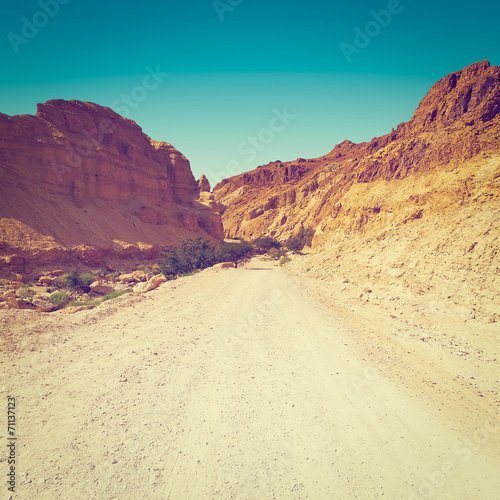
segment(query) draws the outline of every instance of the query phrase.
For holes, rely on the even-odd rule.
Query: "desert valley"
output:
[[[2,396],[16,399],[16,458],[14,498],[136,498],[445,499],[500,500],[500,68],[483,60],[441,78],[425,95],[409,121],[366,143],[342,142],[322,157],[284,162],[278,160],[219,182],[212,189],[205,175],[195,180],[188,159],[170,143],[150,139],[137,123],[95,103],[54,99],[38,105],[36,115],[0,116],[0,373]],[[186,241],[205,241],[211,258],[181,271],[172,270],[172,250]],[[6,425],[1,426],[2,445],[10,443]],[[231,252],[249,246],[240,261]],[[0,465],[7,471],[8,455],[0,455]]]

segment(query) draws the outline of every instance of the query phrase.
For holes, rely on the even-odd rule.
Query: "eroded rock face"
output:
[[[210,193],[211,189],[210,183],[209,182],[205,175],[202,175],[199,180],[198,183],[198,185],[200,193],[202,192],[206,192]]]
[[[311,226],[316,232],[312,245],[318,248],[347,233],[383,228],[387,224],[407,223],[464,204],[497,200],[500,193],[494,158],[500,151],[500,68],[483,61],[451,74],[438,81],[423,99],[409,122],[401,124],[390,133],[366,143],[356,144],[345,140],[324,157],[308,160],[300,158],[293,162],[275,162],[223,181],[215,186],[213,195],[222,215],[226,236],[254,238],[267,234],[283,240]]]
[[[36,115],[8,116],[0,113],[0,255],[2,268],[21,269],[59,262],[64,264],[78,261],[92,266],[116,258],[153,258],[160,247],[175,244],[182,239],[200,236],[213,240],[221,239],[222,232],[216,223],[199,225],[196,220],[221,219],[214,209],[207,215],[207,207],[197,204],[199,189],[187,159],[169,143],[151,140],[135,122],[120,116],[110,109],[89,102],[52,100],[39,105]]]

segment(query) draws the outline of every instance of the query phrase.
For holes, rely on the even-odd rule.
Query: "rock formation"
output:
[[[223,181],[214,187],[214,196],[221,212],[227,237],[255,238],[265,234],[284,240],[305,228],[312,228],[315,232],[311,248],[333,258],[329,266],[353,265],[353,255],[359,266],[359,275],[379,275],[404,277],[418,290],[432,286],[431,281],[441,279],[442,283],[457,277],[459,267],[461,287],[468,290],[476,288],[483,294],[498,294],[500,287],[498,244],[498,225],[500,221],[500,68],[483,60],[438,81],[423,99],[409,122],[401,124],[386,135],[361,144],[344,141],[323,157],[309,160],[299,159],[288,163],[275,162]],[[420,268],[426,262],[429,276]],[[372,249],[362,258],[368,247]],[[490,282],[485,285],[486,274]]]
[[[203,192],[209,192],[211,191],[211,187],[209,182],[205,175],[202,175],[199,180],[198,183],[198,185],[200,193]]]
[[[79,263],[96,265],[116,259],[152,258],[158,253],[158,248],[175,244],[182,239],[201,236],[214,241],[223,237],[220,215],[206,204],[198,203],[199,187],[190,169],[189,161],[169,143],[151,140],[136,123],[96,104],[77,101],[52,100],[38,106],[36,115],[8,116],[0,113],[0,269],[28,272],[39,265]]]

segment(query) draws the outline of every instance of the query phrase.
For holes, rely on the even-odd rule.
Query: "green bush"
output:
[[[224,241],[220,243],[216,254],[218,262],[225,262],[229,261],[234,263],[236,268],[239,263],[248,259],[253,254],[254,250],[254,246],[249,242],[242,239],[240,243],[230,242],[226,242]]]
[[[115,291],[105,295],[101,300],[101,302],[114,299],[130,292],[129,290],[124,290],[120,291]]]
[[[28,284],[23,284],[21,288],[17,291],[16,295],[21,298],[25,299],[29,299],[33,297],[35,295],[35,291],[31,289],[32,284],[30,283]]]
[[[186,273],[190,273],[198,269],[204,269],[213,265],[217,262],[216,253],[215,248],[211,246],[209,241],[199,237],[194,240],[190,239],[183,241],[180,247],[175,247],[162,253],[165,259],[160,263],[160,271],[167,276],[177,276]]]
[[[198,238],[195,240],[190,239],[182,242],[181,246],[172,248],[163,252],[164,258],[160,263],[160,271],[166,276],[170,278],[174,278],[178,276],[187,276],[192,274],[198,270],[202,270],[219,262],[231,261],[237,266],[242,261],[249,257],[254,252],[254,247],[250,242],[243,240],[239,242],[222,242],[216,246],[211,246],[209,241]]]
[[[277,260],[285,256],[287,252],[288,251],[284,249],[280,249],[272,248],[268,253],[272,261],[273,260]]]
[[[80,290],[84,292],[90,291],[89,285],[93,282],[95,277],[93,273],[80,273],[76,270],[72,270],[71,272],[59,277],[54,280],[53,284],[59,288],[69,288],[73,290]]]
[[[300,253],[304,247],[310,245],[315,232],[313,228],[311,227],[306,229],[302,228],[299,233],[291,237],[285,242],[285,246],[289,251],[293,251],[295,253]]]
[[[280,266],[282,266],[288,262],[289,262],[293,259],[289,258],[291,257],[285,256],[281,258],[280,262]]]
[[[85,301],[75,300],[69,302],[68,306],[72,307],[77,306],[75,307],[84,306],[89,306],[93,308],[94,307],[100,304],[100,300],[93,300]]]
[[[69,301],[69,294],[63,291],[58,291],[53,293],[49,296],[50,303],[51,301],[58,309],[62,308],[67,305]]]
[[[269,236],[262,236],[253,242],[260,252],[265,253],[269,252],[273,248],[279,249],[283,245],[278,241]]]

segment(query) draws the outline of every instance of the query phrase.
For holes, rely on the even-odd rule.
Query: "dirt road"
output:
[[[243,269],[207,270],[195,276],[168,283],[146,295],[122,297],[92,310],[72,314],[35,315],[28,311],[2,313],[0,320],[8,340],[0,366],[2,393],[17,397],[17,499],[133,499],[268,499],[409,499],[492,500],[500,498],[500,426],[496,412],[487,405],[468,414],[450,394],[460,392],[458,384],[433,393],[415,374],[416,368],[396,349],[386,371],[379,354],[368,355],[367,337],[349,317],[322,304],[302,282],[269,263],[254,260]],[[404,349],[430,380],[454,373],[453,359],[442,354],[443,367],[430,362],[413,344]],[[4,455],[0,464],[2,475],[8,469]],[[18,330],[23,329],[23,339],[15,341]],[[2,424],[2,449],[7,438]],[[371,334],[378,332],[375,320]]]

